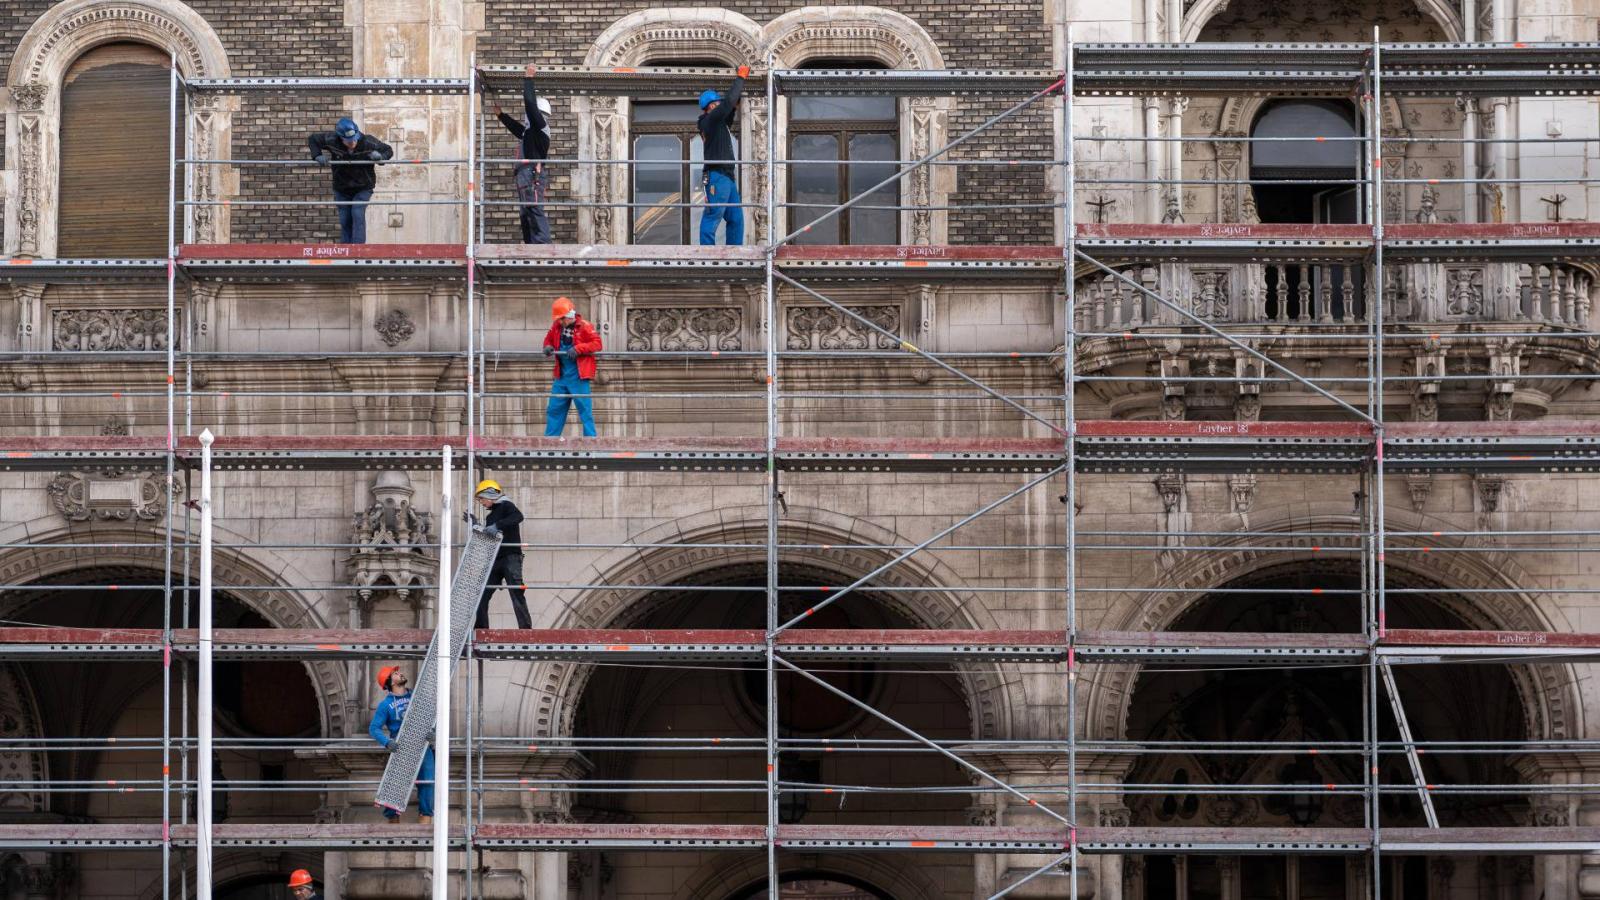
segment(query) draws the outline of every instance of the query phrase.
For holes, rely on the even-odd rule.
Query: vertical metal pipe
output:
[[[775,663],[776,632],[780,624],[778,597],[778,480],[777,476],[778,396],[776,337],[778,330],[774,272],[777,228],[775,216],[775,162],[777,115],[777,79],[773,54],[769,51],[767,59],[767,122],[765,272],[764,302],[766,319],[765,352],[767,374],[766,397],[767,429],[766,556],[766,744],[765,748],[767,785],[766,806],[767,835],[766,858],[769,898],[780,897],[780,878],[776,856],[779,800],[778,714]]]
[[[198,778],[197,821],[197,900],[211,900],[212,893],[213,743],[212,571],[213,567],[212,434],[208,428],[199,437],[202,451],[200,518],[199,630],[198,639],[199,661],[199,684],[197,704],[197,774]]]
[[[1371,94],[1372,114],[1367,118],[1372,145],[1373,251],[1375,285],[1372,324],[1372,364],[1367,375],[1373,391],[1372,416],[1374,421],[1373,492],[1374,559],[1372,563],[1376,606],[1375,630],[1369,631],[1368,668],[1370,715],[1368,741],[1369,771],[1377,772],[1379,765],[1377,750],[1377,643],[1383,636],[1386,624],[1385,569],[1384,393],[1384,250],[1384,181],[1382,135],[1382,53],[1380,29],[1374,25],[1371,64],[1372,89]],[[1372,811],[1371,836],[1372,897],[1382,896],[1381,822],[1378,806],[1377,777],[1375,773],[1371,794]]]
[[[476,329],[477,317],[475,283],[475,259],[476,247],[473,237],[473,223],[479,186],[471,180],[475,148],[473,141],[476,116],[468,115],[468,167],[467,194],[465,205],[465,256],[466,276],[465,295],[466,317],[466,445],[465,450],[466,484],[470,489],[476,482],[476,422],[478,385],[476,375],[477,356]],[[476,103],[475,53],[469,57],[468,96],[469,111]],[[448,467],[443,475],[448,485],[450,474]],[[441,570],[441,578],[448,578],[449,570]]]
[[[1063,206],[1065,325],[1064,348],[1064,396],[1066,477],[1065,514],[1066,522],[1066,619],[1068,654],[1067,667],[1068,713],[1067,717],[1069,800],[1069,897],[1078,898],[1078,852],[1077,835],[1079,788],[1077,764],[1077,665],[1075,647],[1077,628],[1076,591],[1077,549],[1075,515],[1077,496],[1076,466],[1075,361],[1076,328],[1075,317],[1075,137],[1074,130],[1075,52],[1069,24],[1065,52],[1063,86],[1063,146],[1064,191]]]
[[[169,134],[168,248],[167,286],[168,300],[167,410],[168,440],[165,461],[165,482],[167,493],[167,510],[164,537],[162,643],[162,794],[161,798],[162,838],[162,899],[168,900],[171,894],[170,873],[171,851],[171,692],[173,585],[174,476],[175,470],[175,367],[172,346],[173,342],[175,302],[175,255],[171,240],[176,212],[176,146],[175,142],[178,84],[177,59],[174,53],[169,70]]]
[[[451,739],[452,660],[451,621],[451,566],[453,531],[452,488],[452,447],[447,443],[442,449],[441,470],[441,530],[439,587],[437,593],[436,632],[434,642],[437,685],[434,730],[435,757],[434,791],[435,805],[432,827],[432,900],[448,900],[449,858],[450,747]]]
[[[465,180],[468,188],[465,199],[465,240],[468,265],[467,297],[470,311],[476,301],[473,281],[477,243],[474,237],[474,222],[480,218],[476,201],[481,178],[474,182],[474,174],[481,166],[482,156],[479,149],[477,74],[475,50],[469,57],[468,80],[468,98],[465,110],[468,157]],[[473,744],[477,735],[473,729],[478,704],[474,692],[473,647],[475,636],[475,628],[467,641],[467,672],[464,755],[463,828],[468,838],[463,849],[464,897],[474,897],[475,888],[473,876],[476,854],[473,840]],[[466,488],[470,492],[474,487],[475,444],[469,415],[469,437]],[[473,393],[472,374],[476,365],[474,354],[469,350],[467,362],[469,375],[469,403]],[[447,497],[451,473],[447,457],[443,475]],[[452,574],[441,569],[441,584]],[[468,509],[472,502],[470,495],[465,501]]]

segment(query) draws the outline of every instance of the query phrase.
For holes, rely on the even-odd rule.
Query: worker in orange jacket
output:
[[[576,404],[585,437],[593,437],[597,435],[590,396],[590,383],[597,371],[596,353],[602,350],[601,338],[591,324],[579,316],[571,300],[563,296],[554,301],[552,309],[553,323],[543,343],[544,355],[555,357],[554,382],[547,409],[546,437],[558,437],[562,435],[571,405]]]
[[[289,876],[288,887],[293,900],[322,900],[322,895],[315,890],[312,876],[306,869],[297,869]]]

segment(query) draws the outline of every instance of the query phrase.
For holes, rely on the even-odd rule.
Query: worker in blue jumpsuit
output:
[[[396,741],[412,695],[407,686],[406,678],[398,666],[388,666],[379,670],[377,682],[387,693],[376,706],[369,728],[369,735],[392,753],[397,749]],[[425,752],[417,782],[419,823],[431,824],[433,815],[435,759],[431,745]],[[399,822],[399,811],[385,807],[382,815],[391,822]]]

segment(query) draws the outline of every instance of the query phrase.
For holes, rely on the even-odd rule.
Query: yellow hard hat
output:
[[[486,479],[479,482],[475,491],[475,495],[481,494],[487,491],[491,490],[499,492],[503,492],[503,488],[498,481],[491,479]]]

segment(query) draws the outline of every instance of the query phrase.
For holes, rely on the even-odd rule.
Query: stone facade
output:
[[[1380,18],[1399,40],[1576,40],[1594,35],[1600,12],[1590,0],[1476,6],[1473,23],[1452,3],[1287,5],[1245,0],[1129,4],[923,0],[881,8],[360,0],[67,0],[0,7],[6,254],[52,256],[61,74],[81,52],[112,38],[174,51],[183,76],[463,75],[469,62],[605,65],[859,60],[897,68],[1059,67],[1069,26],[1076,40],[1364,40]],[[1061,629],[1066,514],[1085,537],[1077,578],[1080,626],[1116,630],[1354,631],[1360,482],[1352,476],[1084,475],[1069,514],[1059,479],[1021,496],[835,606],[833,628]],[[1359,405],[1369,352],[1358,334],[1380,302],[1395,333],[1384,349],[1393,420],[1594,419],[1600,347],[1591,332],[1595,272],[1584,264],[1466,260],[1398,265],[1376,289],[1341,263],[1164,263],[1122,272],[1216,327],[1273,328],[1258,349]],[[203,283],[181,292],[176,322],[184,434],[456,434],[465,416],[467,302],[460,283],[416,279],[365,283]],[[760,754],[572,748],[551,738],[761,738],[765,727],[746,672],[499,662],[473,667],[474,730],[505,742],[484,755],[484,818],[520,822],[747,823],[765,821],[761,792],[615,790],[612,781],[761,781]],[[780,290],[779,322],[766,323],[759,288],[689,280],[666,288],[610,283],[490,287],[481,293],[484,434],[539,434],[549,363],[535,358],[551,296],[568,293],[614,348],[686,356],[605,362],[595,386],[601,434],[644,437],[764,435],[766,389],[759,364],[736,350],[854,351],[897,345],[802,293]],[[738,473],[493,472],[527,515],[525,576],[536,628],[757,627],[745,594],[763,575],[766,482]],[[247,628],[430,627],[437,524],[440,483],[436,473],[231,471],[217,476],[217,585],[227,623]],[[1595,632],[1594,556],[1574,537],[1517,536],[1600,524],[1600,482],[1591,476],[1438,474],[1386,480],[1391,626]],[[66,468],[0,477],[0,578],[0,619],[57,625],[158,628],[166,573],[182,588],[198,577],[192,554],[163,557],[165,530],[191,535],[192,478]],[[0,304],[0,434],[165,435],[166,297],[159,285],[13,286]],[[215,761],[183,760],[175,775],[214,765],[233,822],[379,822],[369,794],[383,760],[364,740],[378,662],[237,665],[221,705],[224,738],[283,737],[299,749],[224,748]],[[1222,341],[1167,342],[1139,332],[1180,323],[1118,278],[1082,272],[1077,283],[1081,373],[1080,418],[1246,421],[1335,419],[1330,403]],[[1197,181],[1172,198],[1135,183],[1079,190],[1078,221],[1244,224],[1259,216],[1254,195],[1225,184],[1250,172],[1243,141],[1261,101],[1080,102],[1082,177]],[[1357,683],[1332,676],[1186,675],[1101,664],[1083,672],[1076,733],[1089,740],[1345,740]],[[1022,483],[1017,475],[787,473],[779,528],[785,585],[846,585]],[[1081,820],[1110,825],[1349,825],[1360,804],[1116,789],[1117,785],[1359,782],[1338,759],[1145,757],[1083,751]],[[861,397],[786,400],[785,433],[808,436],[1047,436],[1046,430],[915,358],[838,361],[818,356],[784,360],[784,391]],[[829,677],[936,739],[1062,741],[1069,716],[1060,668],[975,662],[948,670],[866,666]],[[1592,101],[1560,98],[1471,104],[1401,102],[1384,110],[1386,166],[1419,179],[1499,172],[1560,179],[1593,168],[1594,142],[1492,152],[1443,140],[1460,134],[1595,137]],[[785,810],[804,823],[1033,825],[1044,818],[929,754],[799,753],[779,777],[837,787]],[[189,110],[196,155],[240,160],[302,157],[303,136],[349,111],[408,159],[464,158],[468,139],[457,98],[248,95]],[[1051,354],[1068,325],[1058,290],[965,283],[830,287],[830,297],[929,351]],[[1589,666],[1556,664],[1399,678],[1423,740],[1591,739]],[[765,874],[755,854],[483,853],[472,876],[482,897],[742,899]],[[159,737],[162,678],[153,665],[0,664],[0,737]],[[1055,242],[1058,171],[990,166],[906,179],[903,244]],[[1198,896],[1365,896],[1369,873],[1340,859],[1088,857],[1079,893],[1106,900]],[[0,744],[0,822],[156,822],[159,791],[45,792],[40,783],[159,780],[161,757],[147,747],[49,755]],[[1045,861],[1029,856],[783,854],[781,863],[902,900],[986,897]],[[1600,856],[1397,861],[1384,877],[1423,897],[1600,898]],[[217,857],[220,886],[240,897],[302,865],[322,878],[328,899],[427,897],[425,854],[226,851]],[[88,851],[0,856],[0,896],[160,898],[158,858]],[[1565,192],[1564,217],[1588,221],[1594,194],[1577,184],[1476,195],[1449,183],[1386,192],[1384,213],[1409,221],[1547,221],[1544,193]],[[456,206],[383,207],[382,199],[459,199],[467,172],[446,162],[387,170],[369,222],[376,242],[460,242],[463,221]],[[188,233],[199,241],[328,240],[326,210],[195,206]],[[556,98],[554,157],[622,158],[631,146],[627,100]],[[1594,796],[1534,791],[1440,806],[1448,825],[1591,824],[1600,813]],[[900,155],[929,153],[999,110],[1003,97],[898,100]],[[1503,755],[1433,769],[1447,783],[1593,784],[1600,774],[1583,756]],[[322,172],[236,166],[197,179],[197,198],[321,200]],[[783,681],[779,704],[793,733],[832,740],[897,738],[890,727]],[[1035,159],[1063,153],[1060,109],[1044,105],[962,147],[954,158]],[[1046,358],[963,360],[973,378],[1059,416],[1063,372]],[[975,758],[1008,782],[1047,790],[1068,780],[1064,752]],[[553,207],[556,239],[626,243],[626,216]],[[628,201],[626,181],[581,168],[556,171],[550,195]],[[785,112],[752,97],[741,127],[746,148],[789,135]],[[1117,139],[1141,133],[1211,137],[1181,153]],[[1245,725],[1219,714],[1217,696],[1255,698]],[[1065,879],[1045,877],[1013,896],[1064,897]],[[192,677],[179,673],[173,717],[193,707]],[[486,154],[512,156],[510,139],[491,121]],[[488,240],[512,240],[510,215],[490,214]],[[1505,335],[1470,345],[1447,337],[1468,326]],[[1413,824],[1420,814],[1398,798],[1384,822]],[[588,791],[527,790],[549,780],[590,781]],[[508,178],[489,173],[484,196],[506,200]],[[501,596],[493,624],[512,621]]]

